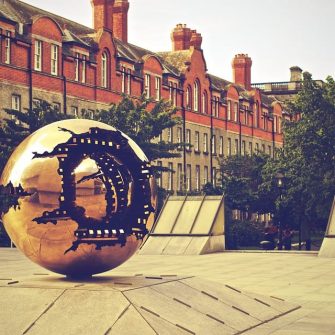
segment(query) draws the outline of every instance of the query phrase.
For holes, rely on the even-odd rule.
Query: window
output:
[[[125,93],[126,87],[126,69],[123,65],[121,69],[122,73],[122,85],[121,89],[122,93]]]
[[[191,148],[191,131],[192,130],[188,129],[186,131],[186,144],[187,142],[186,150],[190,150]]]
[[[195,81],[194,86],[194,90],[193,97],[194,99],[193,104],[193,108],[195,112],[198,112],[199,110],[199,91],[200,89],[198,81]]]
[[[268,151],[270,158],[272,154],[272,149],[270,145],[268,147]]]
[[[131,69],[127,69],[127,81],[126,90],[126,94],[130,95],[131,93]]]
[[[182,142],[182,129],[183,128],[179,127],[177,129],[177,143],[181,144]],[[181,147],[182,146],[178,146],[179,150]]]
[[[150,86],[151,76],[149,74],[145,74],[145,86],[144,90],[145,96],[148,100],[149,99],[151,95],[150,90]]]
[[[228,156],[231,156],[232,152],[231,139],[232,138],[228,138],[227,149]]]
[[[206,90],[203,94],[202,101],[202,113],[207,114],[208,114],[208,98]]]
[[[277,133],[278,127],[278,117],[276,116],[274,116],[273,123],[273,130],[276,134]]]
[[[195,131],[195,137],[194,146],[195,152],[199,152],[200,148],[200,139],[199,132],[197,131]]]
[[[212,136],[211,147],[211,153],[214,155],[216,155],[216,136],[214,135]]]
[[[61,108],[61,104],[57,102],[53,102],[52,104],[52,108],[53,107],[55,111],[60,112]]]
[[[169,191],[173,190],[173,163],[168,163],[168,170],[169,168],[168,175],[168,183],[167,188]]]
[[[254,125],[257,129],[259,126],[259,107],[258,102],[256,102],[255,107],[254,123]]]
[[[158,174],[156,181],[157,179],[157,186],[162,187],[162,172],[160,170],[156,173]],[[162,167],[162,161],[157,161],[157,165],[158,167]]]
[[[196,165],[196,191],[200,191],[200,166],[198,165]]]
[[[59,47],[56,45],[52,44],[51,47],[51,74],[54,75],[58,75],[58,53]]]
[[[186,189],[187,191],[191,191],[191,165],[189,164],[187,164],[186,173]]]
[[[75,58],[75,81],[79,81],[79,63],[80,65],[79,60],[79,53],[76,53]]]
[[[259,151],[259,143],[256,143],[255,148],[255,152],[258,153]]]
[[[10,64],[11,54],[11,33],[10,31],[6,31],[6,35],[7,37],[5,39],[5,62],[6,64]]]
[[[206,132],[203,136],[203,152],[206,153],[208,152],[208,135]]]
[[[191,98],[191,88],[192,87],[188,86],[186,92],[186,107],[187,109],[191,109],[192,108],[191,103],[192,99]]]
[[[158,101],[161,99],[161,78],[159,77],[155,77],[155,100]]]
[[[183,179],[182,168],[182,164],[180,163],[178,163],[177,170],[177,190],[180,191],[183,189]]]
[[[88,109],[88,117],[91,119],[95,118],[94,117],[94,110]]]
[[[234,154],[236,154],[236,156],[239,152],[239,143],[238,139],[235,139]]]
[[[262,144],[262,152],[265,153],[265,144]]]
[[[34,53],[35,51],[34,58],[34,69],[37,71],[42,71],[42,41],[38,40],[35,40],[35,48]]]
[[[249,150],[248,151],[249,155],[252,155],[253,151],[253,147],[252,142],[249,142]]]
[[[233,102],[229,101],[227,103],[227,119],[230,120],[231,120],[231,103]]]
[[[41,105],[41,100],[36,98],[33,98],[33,105],[34,107],[39,108]]]
[[[170,100],[172,105],[175,106],[177,105],[177,87],[178,87],[177,83],[169,82],[169,100]]]
[[[87,64],[86,57],[85,55],[81,56],[83,57],[82,63],[81,80],[82,83],[86,83],[86,70]]]
[[[108,57],[106,52],[103,52],[101,60],[102,61],[101,66],[101,83],[103,88],[107,88],[108,86]]]
[[[234,104],[234,121],[237,122],[238,122],[238,111],[239,113],[238,108],[238,104],[236,101]]]
[[[169,143],[173,143],[173,130],[171,126],[170,128],[168,128],[167,132],[168,132],[167,136],[167,140]]]
[[[220,136],[219,145],[219,155],[222,156],[224,155],[224,143],[223,136]]]
[[[203,181],[204,185],[208,183],[208,166],[204,166],[204,176]]]
[[[213,116],[218,118],[219,116],[219,97],[214,96],[213,98],[212,105],[212,114]]]
[[[242,151],[241,153],[243,157],[244,156],[246,155],[246,143],[243,139],[242,144],[241,152]]]
[[[217,182],[216,179],[216,167],[213,167],[212,170],[212,182],[214,187],[216,187]]]
[[[71,109],[71,113],[76,117],[78,117],[78,107],[74,106],[72,106]]]
[[[21,111],[21,96],[17,95],[12,95],[12,100],[11,109],[17,111]]]

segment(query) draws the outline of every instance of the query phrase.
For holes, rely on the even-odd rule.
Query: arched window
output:
[[[192,97],[191,88],[192,87],[188,86],[186,92],[186,107],[187,109],[191,109],[192,107]]]
[[[254,124],[254,125],[257,129],[259,126],[259,105],[257,101],[255,104]]]
[[[194,85],[193,102],[193,108],[195,112],[198,112],[199,110],[199,104],[200,90],[200,86],[198,82],[199,81],[195,81]]]
[[[108,56],[106,51],[104,52],[103,53],[101,59],[101,86],[105,88],[109,87],[108,86]]]
[[[202,113],[207,114],[208,114],[208,96],[206,91],[203,92],[202,101]]]

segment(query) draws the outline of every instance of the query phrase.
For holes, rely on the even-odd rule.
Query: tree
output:
[[[11,117],[1,120],[0,129],[0,171],[1,173],[12,151],[28,136],[40,128],[50,123],[69,118],[71,117],[66,115],[45,101],[41,101],[34,106],[32,110],[28,110],[24,112],[9,109],[5,109],[6,113]]]
[[[231,209],[237,209],[246,212],[270,213],[273,209],[273,197],[268,194],[268,192],[260,187],[263,181],[262,174],[262,170],[270,156],[260,153],[258,153],[251,156],[230,156],[223,159],[220,164],[220,171],[221,175],[222,189],[225,195],[226,205]]]
[[[279,170],[285,173],[286,181],[285,190],[281,206],[291,215],[287,219],[302,225],[304,234],[303,238],[308,239],[310,235],[310,229],[316,226],[323,229],[328,218],[331,205],[335,192],[335,84],[332,78],[328,77],[322,87],[314,81],[309,73],[304,73],[303,88],[294,101],[289,105],[292,121],[286,121],[283,128],[284,146],[278,153],[278,159],[274,161],[269,161],[263,170],[264,180],[263,188],[267,184],[268,188]]]
[[[170,143],[158,140],[164,129],[172,127],[181,122],[180,118],[175,116],[177,109],[171,106],[170,102],[162,100],[155,103],[152,109],[148,112],[148,106],[152,101],[144,98],[144,95],[138,100],[134,100],[125,95],[120,103],[112,104],[109,110],[97,110],[94,114],[92,119],[105,123],[114,127],[125,133],[135,141],[142,149],[150,161],[162,158],[180,157],[178,150],[183,144],[177,143]],[[88,112],[84,110],[83,117],[88,118]]]

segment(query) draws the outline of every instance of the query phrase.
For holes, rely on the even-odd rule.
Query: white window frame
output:
[[[212,167],[212,183],[215,188],[216,186],[217,182],[216,178],[217,180],[216,175],[216,167]]]
[[[191,165],[189,164],[187,164],[186,169],[186,190],[187,192],[191,191],[192,187],[191,182]]]
[[[155,79],[155,100],[158,101],[161,99],[161,77],[156,76]]]
[[[156,180],[157,182],[157,186],[162,187],[162,172],[160,171],[158,172],[159,174]],[[157,161],[157,165],[158,167],[162,167],[162,161]]]
[[[204,114],[208,114],[208,100],[207,98],[208,96],[206,91],[204,91],[202,97],[202,113]]]
[[[195,141],[194,150],[197,152],[201,151],[200,150],[200,133],[197,131],[195,131]]]
[[[5,39],[5,64],[10,64],[11,62],[11,33],[10,31],[6,31],[6,35],[7,37]]]
[[[173,189],[173,163],[169,162],[168,165],[169,170],[168,173],[168,179],[167,190],[172,191]]]
[[[16,94],[13,94],[12,97],[11,109],[17,111],[21,111],[21,96]]]
[[[52,44],[51,45],[51,74],[57,76],[58,74],[58,59],[59,49],[58,45]]]
[[[186,141],[185,141],[187,145],[186,146],[186,150],[190,150],[191,148],[191,131],[190,129],[186,129]]]
[[[224,155],[224,140],[223,136],[220,136],[219,143],[219,155],[222,156]]]
[[[75,81],[79,81],[79,68],[80,64],[79,59],[80,56],[79,53],[76,53],[75,56]]]
[[[203,183],[205,186],[208,182],[208,166],[204,166],[204,170]]]
[[[187,109],[191,109],[192,108],[191,103],[191,88],[192,87],[188,86],[186,92],[186,107]]]
[[[211,148],[211,152],[214,156],[216,153],[216,135],[212,135]]]
[[[81,81],[82,83],[86,83],[86,78],[87,64],[86,57],[87,56],[83,55],[82,65],[81,74]]]
[[[239,108],[238,102],[234,102],[234,108],[233,106],[234,110],[234,122],[238,122],[238,118]]]
[[[102,54],[101,59],[101,86],[104,88],[108,88],[108,56],[105,50]]]
[[[227,105],[227,120],[231,120],[231,107],[232,101],[228,100]]]
[[[204,153],[208,153],[208,135],[209,134],[205,133],[203,135],[203,151]]]
[[[241,152],[242,150],[241,155],[244,156],[246,155],[246,144],[245,140],[242,140],[242,145]]]
[[[71,106],[71,114],[75,116],[76,117],[78,117],[78,107],[76,106]]]
[[[182,190],[183,178],[182,168],[182,164],[180,163],[178,163],[177,168],[177,190],[180,191]]]
[[[42,71],[42,66],[43,48],[43,44],[41,40],[35,40],[34,47],[35,45],[34,52],[34,70],[37,71]]]
[[[236,139],[234,141],[234,154],[237,155],[238,155],[239,151],[239,141],[240,140]]]
[[[199,110],[199,91],[200,89],[198,81],[195,81],[194,84],[193,101],[193,110],[196,112],[200,111]]]
[[[198,165],[196,165],[196,191],[200,191],[200,186],[201,188],[200,181],[200,166]]]
[[[227,145],[227,155],[230,156],[232,155],[232,149],[231,138],[228,138]]]
[[[167,142],[172,143],[173,143],[173,128],[171,127],[167,129]]]
[[[150,90],[151,87],[150,86],[151,78],[150,74],[145,74],[145,89],[144,87],[145,96],[148,100],[149,99],[151,95]]]

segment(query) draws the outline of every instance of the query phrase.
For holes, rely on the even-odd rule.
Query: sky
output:
[[[128,19],[128,38],[129,42],[154,51],[166,51],[171,50],[170,33],[177,23],[182,23],[202,34],[203,40],[202,46],[209,72],[228,80],[232,80],[231,62],[235,54],[242,53],[248,54],[252,59],[252,83],[275,81],[288,81],[290,77],[289,67],[298,66],[312,74],[314,79],[324,79],[329,75],[335,77],[335,27],[334,22],[335,0],[196,0],[129,0],[130,4]],[[92,26],[92,13],[90,0],[23,0],[28,3],[65,17],[90,27]]]

